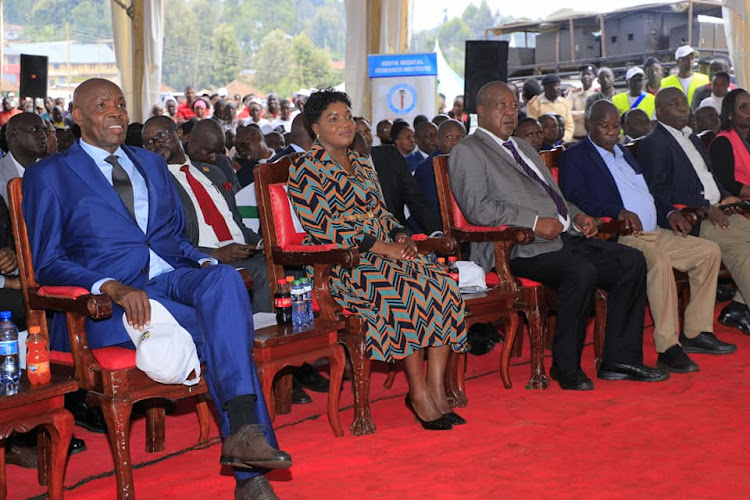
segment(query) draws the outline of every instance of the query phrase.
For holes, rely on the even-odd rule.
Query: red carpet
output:
[[[296,465],[289,471],[278,471],[269,476],[281,499],[367,499],[608,498],[749,498],[747,425],[750,406],[750,337],[718,325],[717,334],[724,340],[739,344],[737,353],[727,356],[691,355],[701,368],[701,372],[675,376],[663,383],[610,382],[594,379],[592,346],[585,348],[583,368],[594,380],[596,390],[585,393],[565,392],[554,383],[548,391],[524,390],[529,371],[527,359],[523,358],[512,368],[513,390],[502,389],[497,368],[499,350],[479,358],[469,358],[468,407],[458,410],[470,423],[447,432],[424,432],[403,406],[406,382],[402,373],[391,391],[383,390],[384,373],[373,374],[372,409],[378,432],[371,436],[334,438],[324,413],[325,395],[313,393],[314,404],[294,407],[291,414],[277,417],[278,436],[283,448],[292,453]],[[231,498],[234,480],[218,464],[220,446],[218,436],[205,449],[192,449],[198,434],[195,414],[189,412],[167,419],[167,453],[145,454],[143,418],[134,421],[131,441],[137,498]],[[76,435],[86,440],[89,450],[70,458],[66,478],[66,497],[78,499],[114,499],[115,485],[110,454],[105,438],[76,427]],[[42,496],[46,490],[36,483],[36,472],[8,466],[8,499]],[[645,334],[646,363],[656,364],[650,327]],[[347,428],[352,418],[351,407],[342,411],[342,422]],[[341,405],[351,405],[351,396],[347,386]]]

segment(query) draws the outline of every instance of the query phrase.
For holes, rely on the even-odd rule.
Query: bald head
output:
[[[612,116],[619,118],[620,114],[616,106],[611,101],[605,100],[598,100],[591,107],[589,113],[588,121],[593,122],[597,122],[606,117],[608,118]]]
[[[430,154],[438,148],[438,140],[437,136],[438,132],[438,128],[433,122],[426,121],[419,124],[416,128],[415,133],[415,137],[417,145],[422,152],[428,155]]]
[[[495,81],[486,84],[478,91],[477,98],[478,125],[502,139],[507,140],[516,128],[518,117],[518,101],[514,91],[505,82]]]
[[[10,118],[6,126],[6,141],[9,151],[13,156],[24,168],[30,165],[38,159],[45,157],[47,154],[47,131],[46,126],[43,121],[38,115],[28,112],[22,112]]]
[[[188,144],[188,153],[191,160],[215,165],[218,162],[219,156],[225,154],[225,137],[220,125],[216,120],[201,120],[193,128]]]
[[[81,139],[91,145],[113,153],[122,145],[125,140],[128,121],[125,99],[122,90],[115,84],[105,79],[94,78],[85,81],[78,86],[74,92],[73,117],[75,121],[81,128]]]
[[[444,154],[448,154],[456,144],[462,140],[466,135],[466,131],[464,125],[460,122],[454,119],[448,119],[441,123],[438,129],[438,146],[440,151]]]
[[[290,143],[295,144],[304,150],[308,150],[312,147],[313,141],[309,126],[305,117],[304,113],[298,113],[295,117],[292,122],[290,134]]]
[[[613,103],[607,100],[598,100],[591,107],[589,117],[586,123],[586,127],[591,139],[595,144],[608,151],[613,152],[619,138],[620,124],[620,115],[618,110]]]
[[[669,87],[660,90],[656,95],[655,100],[655,107],[657,119],[663,123],[679,130],[687,126],[691,110],[688,104],[686,96],[680,89],[673,87]]]

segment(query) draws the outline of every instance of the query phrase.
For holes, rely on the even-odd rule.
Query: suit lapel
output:
[[[496,154],[502,162],[518,171],[523,177],[533,181],[519,164],[509,156],[510,152],[506,150],[493,138],[481,130],[477,130],[473,134]]]
[[[78,141],[71,146],[69,154],[65,155],[63,159],[68,168],[84,182],[90,187],[92,192],[106,201],[120,215],[132,223],[137,225],[123,203],[120,197],[93,160],[80,146]]]

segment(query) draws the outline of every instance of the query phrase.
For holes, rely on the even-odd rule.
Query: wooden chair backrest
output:
[[[550,150],[540,151],[540,155],[543,161],[552,174],[552,175],[556,182],[558,183],[560,158],[564,150],[564,146],[558,146]]]
[[[709,130],[705,130],[697,134],[706,148],[707,149],[709,148],[711,143],[715,137],[716,135],[713,131]]]
[[[635,157],[637,157],[637,153],[639,146],[640,142],[642,141],[643,137],[639,137],[628,143],[625,146],[631,154]]]
[[[46,315],[43,310],[32,310],[29,305],[30,303],[29,290],[38,288],[35,276],[27,228],[22,209],[22,178],[17,178],[10,180],[7,187],[8,191],[9,208],[18,264],[21,286],[27,317],[27,324],[39,326],[44,336],[48,338]]]
[[[444,234],[451,236],[451,230],[457,226],[457,219],[465,219],[458,206],[450,187],[448,169],[448,161],[449,155],[436,155],[433,160],[433,167],[443,227]]]

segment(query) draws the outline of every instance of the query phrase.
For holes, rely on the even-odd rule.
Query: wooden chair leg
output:
[[[63,483],[69,445],[72,435],[74,424],[74,420],[72,414],[66,410],[61,410],[53,413],[52,418],[52,423],[45,425],[45,432],[39,432],[47,437],[43,439],[48,439],[50,446],[45,451],[49,459],[48,475],[47,479],[48,483],[48,491],[50,500],[59,500],[63,498]]]
[[[39,485],[44,486],[48,485],[48,473],[50,465],[52,461],[52,449],[50,435],[43,429],[37,429],[37,473]]]
[[[514,344],[517,339],[520,338],[517,334],[520,323],[519,318],[517,313],[511,312],[506,330],[506,336],[502,348],[500,362],[500,373],[503,384],[506,389],[510,389],[512,385],[509,373],[510,360]]]
[[[600,296],[598,291],[595,303],[594,345],[595,355],[595,367],[597,372],[601,364],[603,351],[604,339],[606,329],[607,307],[606,296]]]
[[[207,401],[203,395],[197,397],[196,408],[196,412],[198,417],[199,427],[199,436],[198,443],[202,444],[207,442],[209,438],[211,418],[212,418],[210,409]]]
[[[371,416],[369,404],[370,367],[371,361],[365,354],[365,340],[364,336],[347,335],[343,340],[349,352],[352,366],[353,378],[352,382],[354,395],[354,420],[350,428],[351,435],[360,436],[374,433],[376,429]]]
[[[392,387],[394,382],[397,375],[400,370],[400,364],[395,362],[393,363],[388,363],[388,374],[386,379],[383,385],[384,388],[390,390]]]
[[[277,377],[274,383],[275,410],[276,414],[289,414],[292,410],[292,386],[293,382],[291,373],[283,373]]]
[[[543,341],[545,337],[547,314],[547,308],[544,296],[544,291],[542,287],[531,287],[523,289],[527,296],[524,304],[523,311],[527,318],[529,335],[531,364],[531,376],[528,383],[529,388],[534,389],[547,389],[549,386],[549,381],[545,373],[544,360],[544,348]]]
[[[468,404],[468,400],[465,394],[464,388],[466,364],[466,354],[452,351],[449,353],[445,379],[445,385],[446,395],[449,403],[453,408],[464,407]]]
[[[5,450],[6,442],[4,439],[0,439],[0,500],[5,500],[7,497],[6,474],[6,465]]]
[[[341,345],[336,344],[331,346],[330,365],[330,377],[328,399],[328,418],[335,437],[343,437],[344,433],[340,421],[339,409],[341,384],[346,360],[344,351]]]
[[[152,453],[164,451],[165,447],[165,435],[166,431],[165,412],[165,408],[161,403],[163,402],[153,399],[146,401],[146,439],[145,446],[146,452]]]
[[[107,425],[109,441],[115,465],[115,474],[117,485],[117,499],[122,500],[135,498],[135,494],[132,470],[132,464],[129,447],[130,419],[132,408],[132,401],[124,399],[103,399],[100,404]]]
[[[262,390],[271,422],[273,422],[275,418],[275,403],[273,385],[275,375],[275,371],[265,364],[256,362],[256,367],[259,379],[261,383]]]

